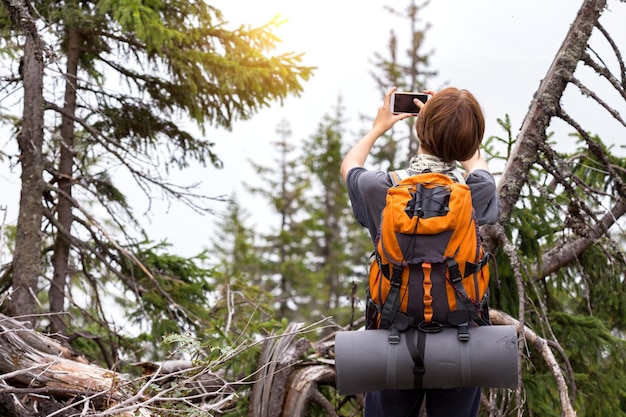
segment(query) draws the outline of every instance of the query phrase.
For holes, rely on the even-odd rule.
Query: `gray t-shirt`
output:
[[[348,173],[346,181],[349,195],[355,217],[360,224],[368,228],[374,243],[381,218],[381,214],[385,204],[387,191],[392,182],[388,172],[367,170],[361,167],[351,169]],[[496,192],[495,178],[487,171],[479,169],[467,174],[465,180],[471,191],[473,207],[479,225],[496,223],[500,215],[500,204]]]

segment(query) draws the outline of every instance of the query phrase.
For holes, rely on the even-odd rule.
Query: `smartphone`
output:
[[[394,92],[391,97],[391,101],[390,104],[392,113],[397,114],[402,113],[406,113],[415,114],[419,113],[419,108],[413,101],[414,97],[418,99],[425,104],[430,96],[428,94],[413,92]]]

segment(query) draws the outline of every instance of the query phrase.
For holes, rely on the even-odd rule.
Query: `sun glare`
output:
[[[307,53],[316,42],[325,42],[324,35],[332,32],[332,28],[325,27],[324,22],[327,8],[316,5],[307,4],[286,0],[240,0],[236,1],[228,0],[219,0],[212,3],[224,13],[225,18],[233,25],[247,25],[258,26],[266,24],[276,18],[282,24],[272,32],[281,40],[276,49],[282,52],[291,52],[295,51]]]

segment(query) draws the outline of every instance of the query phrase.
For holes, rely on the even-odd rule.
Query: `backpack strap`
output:
[[[458,183],[462,184],[466,184],[465,178],[462,171],[458,169],[454,169],[454,170],[448,172],[447,175],[449,176]]]
[[[462,283],[463,276],[460,271],[458,264],[453,258],[446,261],[450,275],[450,280],[455,290],[457,306],[457,311],[454,311],[449,314],[449,322],[458,327],[458,339],[461,341],[469,341],[469,318],[473,319],[477,325],[488,325],[489,323],[479,316],[476,308],[472,303]],[[481,264],[484,262],[481,260]]]
[[[389,175],[392,182],[392,186],[396,186],[403,180],[411,176],[411,175],[408,170],[404,169],[405,170],[398,170],[389,172]]]
[[[411,174],[408,170],[404,169],[402,170],[398,170],[389,172],[390,177],[392,182],[392,186],[396,186],[403,180],[415,174]],[[460,169],[455,169],[445,173],[456,182],[462,184],[466,184],[465,178],[463,173]]]
[[[414,387],[422,387],[422,381],[425,373],[424,358],[426,335],[420,329],[414,329],[406,332],[406,339],[407,347],[414,364],[413,374],[414,372]]]
[[[394,265],[393,264],[390,276],[390,289],[386,299],[382,307],[380,324],[380,328],[388,328],[392,324],[395,314],[399,312],[400,302],[400,289],[402,281],[402,266]]]
[[[466,277],[474,273],[476,273],[480,271],[484,266],[488,264],[490,260],[492,255],[489,253],[485,253],[484,257],[477,263],[475,264],[476,263],[467,262],[465,266],[464,277]]]
[[[388,350],[388,355],[387,364],[396,364],[398,359],[399,341],[400,343],[401,337],[400,332],[396,328],[392,327],[388,336],[388,341],[389,345]],[[397,383],[397,367],[392,365],[393,366],[387,366],[387,386],[395,386]]]

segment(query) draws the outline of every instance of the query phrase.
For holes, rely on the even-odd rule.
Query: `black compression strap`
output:
[[[381,315],[380,328],[384,329],[389,327],[393,320],[395,313],[399,312],[400,300],[400,291],[402,276],[402,267],[393,265],[390,281],[391,286],[386,299],[383,305]]]
[[[408,350],[414,363],[414,367],[413,371],[414,375],[414,388],[421,388],[423,384],[423,377],[425,372],[425,368],[423,358],[425,347],[426,334],[425,334],[415,328],[407,332],[406,341]]]
[[[476,273],[480,271],[484,266],[488,264],[490,259],[490,255],[486,254],[477,264],[469,262],[466,262],[465,266],[464,277],[466,277],[474,273]]]

